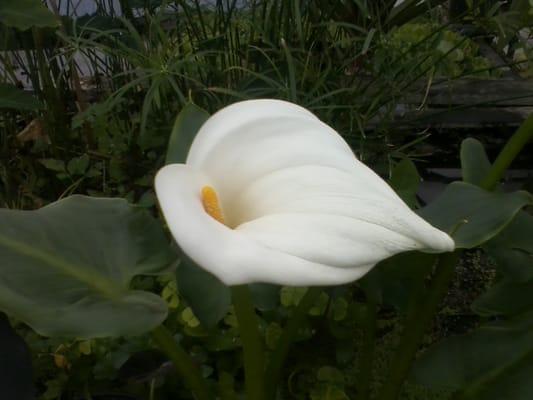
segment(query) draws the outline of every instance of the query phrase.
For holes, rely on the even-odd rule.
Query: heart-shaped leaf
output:
[[[416,362],[412,374],[412,381],[436,388],[462,389],[462,396],[456,397],[461,399],[498,400],[502,399],[511,400],[523,400],[530,399],[533,394],[533,383],[531,379],[533,355],[533,315],[529,314],[522,318],[485,325],[470,333],[450,338],[438,343],[425,352]]]
[[[454,182],[447,186],[444,192],[432,203],[419,211],[420,215],[436,227],[451,234],[455,242],[457,248],[471,248],[481,245],[495,236],[506,227],[523,207],[533,203],[533,197],[529,192],[519,191],[511,193],[491,192],[464,182]]]
[[[146,211],[130,205],[123,199],[92,198],[83,196],[73,196],[34,211],[0,209],[0,309],[27,323],[40,334],[83,338],[140,334],[154,328],[166,318],[167,305],[160,297],[148,292],[130,289],[130,282],[134,276],[142,274],[158,274],[168,271],[175,258],[159,225]]]

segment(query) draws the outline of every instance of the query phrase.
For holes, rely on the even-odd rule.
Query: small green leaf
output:
[[[179,266],[176,271],[178,288],[179,293],[183,296],[200,322],[207,328],[215,326],[227,313],[231,304],[231,293],[230,289],[214,276],[196,265],[190,260],[183,256]]]
[[[146,211],[132,206],[122,199],[106,199],[81,196],[72,196],[35,211],[0,209],[0,273],[3,278],[0,282],[0,309],[25,322],[42,335],[84,338],[141,334],[155,327],[165,319],[167,312],[166,302],[152,293],[129,289],[133,276],[168,272],[175,258],[159,225]]]
[[[282,287],[280,294],[280,300],[281,304],[285,307],[297,306],[307,291],[308,289],[304,287]]]
[[[41,0],[2,0],[0,3],[0,22],[9,27],[14,27],[20,30],[26,30],[32,27],[58,27],[60,23],[59,19],[44,5]]]
[[[192,103],[188,103],[181,111],[176,118],[169,140],[165,162],[166,164],[177,163],[185,163],[186,158],[190,147],[199,129],[209,117],[209,114],[205,111]]]
[[[42,103],[35,97],[31,94],[25,91],[20,89],[13,85],[2,83],[0,83],[0,109],[12,109],[30,111],[38,110],[43,108]],[[2,7],[0,4],[0,9]]]
[[[421,180],[415,165],[411,160],[404,158],[397,164],[392,171],[390,181],[391,186],[402,199],[407,204],[412,208],[416,207],[418,203],[416,196]]]
[[[462,169],[463,181],[475,185],[479,185],[487,175],[490,169],[491,165],[482,143],[473,138],[468,138],[462,141],[460,154]]]
[[[88,155],[86,154],[81,155],[83,156],[73,158],[69,161],[67,165],[67,169],[70,174],[74,176],[77,176],[84,175],[89,165],[90,160]]]
[[[65,172],[65,165],[64,161],[56,159],[40,159],[39,162],[41,164],[47,169],[56,172]]]
[[[505,228],[513,219],[518,212],[525,206],[533,203],[533,196],[527,192],[523,191],[508,193],[490,192],[464,182],[454,182],[447,186],[443,194],[428,206],[419,211],[420,215],[436,227],[451,234],[458,248],[471,248],[481,245],[495,236]]]

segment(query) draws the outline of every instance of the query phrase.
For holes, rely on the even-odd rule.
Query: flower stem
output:
[[[264,383],[264,351],[261,335],[260,337],[258,322],[250,292],[246,285],[240,285],[231,287],[232,295],[232,300],[239,327],[240,334],[243,347],[245,378],[246,398],[252,400],[261,400],[265,399]]]
[[[176,341],[171,332],[165,326],[161,325],[152,331],[152,337],[158,346],[171,360],[179,376],[184,380],[186,385],[192,392],[196,400],[209,400],[213,399],[207,388],[207,383],[200,373],[199,369],[190,357],[181,347]]]
[[[277,347],[272,354],[266,369],[266,381],[267,399],[274,399],[275,397],[282,370],[283,365],[287,357],[290,346],[294,339],[308,311],[312,306],[322,291],[321,287],[313,287],[308,289],[292,313],[288,322],[278,341]]]
[[[456,264],[460,255],[460,251],[456,251],[452,253],[447,253],[439,256],[435,273],[430,286],[422,302],[412,309],[406,319],[402,336],[398,349],[392,361],[388,376],[381,391],[379,400],[393,400],[397,399],[402,387],[402,385],[408,374],[413,360],[422,341],[427,327],[432,320],[437,309],[447,292],[450,283],[453,278]]]
[[[531,114],[522,124],[512,137],[508,141],[499,154],[488,173],[481,183],[481,187],[487,190],[493,190],[504,175],[507,169],[522,149],[533,137],[533,114]]]
[[[357,378],[358,390],[358,399],[363,400],[369,399],[373,368],[373,361],[375,350],[375,346],[377,322],[377,307],[376,302],[368,298],[367,301],[367,306],[364,324],[363,341],[361,347],[358,365],[358,374]]]

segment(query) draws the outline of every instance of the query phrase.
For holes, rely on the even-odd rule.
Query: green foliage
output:
[[[30,110],[36,110],[42,108],[42,104],[32,95],[19,89],[12,85],[0,83],[0,109],[4,108],[11,109],[21,110],[25,111]]]
[[[463,390],[460,399],[497,399],[504,395],[507,399],[527,399],[531,394],[533,389],[530,380],[526,378],[531,371],[531,353],[533,349],[531,333],[531,315],[526,315],[522,318],[488,324],[468,334],[451,338],[440,343],[425,353],[416,364],[412,378],[418,382],[437,387],[445,387]]]
[[[412,208],[415,208],[418,204],[416,196],[421,180],[421,178],[414,164],[411,160],[404,158],[393,168],[389,182],[391,186],[403,200],[407,204]]]
[[[507,226],[523,206],[532,205],[533,197],[530,193],[522,191],[506,194],[507,193],[489,192],[464,182],[455,182],[447,186],[443,194],[428,206],[421,210],[419,214],[438,228],[451,234],[458,248],[472,248],[480,245],[495,236]]]
[[[170,137],[167,149],[167,153],[165,161],[166,164],[177,163],[185,163],[189,149],[198,131],[205,121],[209,118],[209,114],[192,103],[187,103],[183,108],[176,118]]]
[[[489,76],[490,64],[488,60],[480,54],[478,46],[471,40],[447,29],[443,29],[429,23],[413,23],[404,25],[385,38],[383,48],[379,50],[378,60],[382,62],[388,62],[402,58],[406,58],[405,62],[414,66],[410,73],[417,74],[431,69],[431,75],[453,77],[468,75]],[[380,65],[379,61],[376,65]]]
[[[26,30],[32,27],[55,27],[59,26],[59,19],[49,10],[44,6],[40,0],[3,0],[0,6],[0,22],[10,27],[14,27],[20,30]]]
[[[164,301],[151,293],[130,289],[131,278],[139,274],[156,274],[166,271],[173,260],[173,256],[157,223],[143,211],[131,206],[121,199],[97,199],[79,196],[74,196],[55,203],[36,211],[0,210],[0,249],[2,256],[2,274],[11,278],[4,280],[0,288],[0,302],[3,309],[25,322],[38,332],[47,335],[79,337],[87,338],[141,333],[149,330],[165,319],[167,307]],[[132,312],[137,317],[131,318]]]
[[[177,269],[177,280],[180,293],[191,307],[195,315],[205,327],[210,328],[214,326],[225,316],[229,309],[231,302],[231,294],[229,288],[208,272],[196,265],[191,261],[183,257]]]
[[[471,138],[466,138],[461,144],[460,155],[463,178],[464,182],[479,186],[491,167],[491,165],[482,143],[475,139]]]

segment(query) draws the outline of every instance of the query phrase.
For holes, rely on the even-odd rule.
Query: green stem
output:
[[[192,392],[196,400],[210,400],[213,398],[208,391],[205,379],[202,377],[198,368],[190,357],[179,345],[169,330],[165,326],[161,325],[152,331],[152,337],[158,346],[171,360],[179,376],[184,380],[186,385]]]
[[[504,175],[507,169],[522,149],[533,137],[533,114],[528,116],[528,117],[516,132],[508,141],[497,157],[486,177],[485,177],[480,186],[487,190],[493,190]]]
[[[422,341],[426,330],[429,324],[432,320],[439,306],[447,292],[449,285],[454,275],[455,267],[460,255],[460,251],[456,251],[452,253],[447,253],[439,256],[435,273],[428,291],[423,301],[411,310],[406,320],[402,337],[397,351],[393,359],[388,376],[381,391],[380,400],[395,400],[401,392],[402,385],[408,374],[413,360]]]
[[[282,368],[288,354],[289,349],[309,309],[311,308],[322,291],[321,287],[313,287],[308,289],[300,301],[298,305],[293,311],[281,336],[280,337],[276,348],[272,354],[266,369],[266,381],[267,399],[274,399],[276,394],[278,384],[281,377]]]
[[[250,400],[263,400],[265,395],[264,388],[264,354],[263,343],[259,331],[258,322],[250,292],[246,285],[240,285],[231,287],[233,305],[237,319],[243,348],[243,352],[245,376],[246,398]]]
[[[373,361],[375,350],[375,346],[377,322],[377,306],[374,300],[368,299],[364,327],[363,338],[358,365],[358,377],[357,381],[358,385],[358,399],[363,400],[369,400],[373,366]]]

